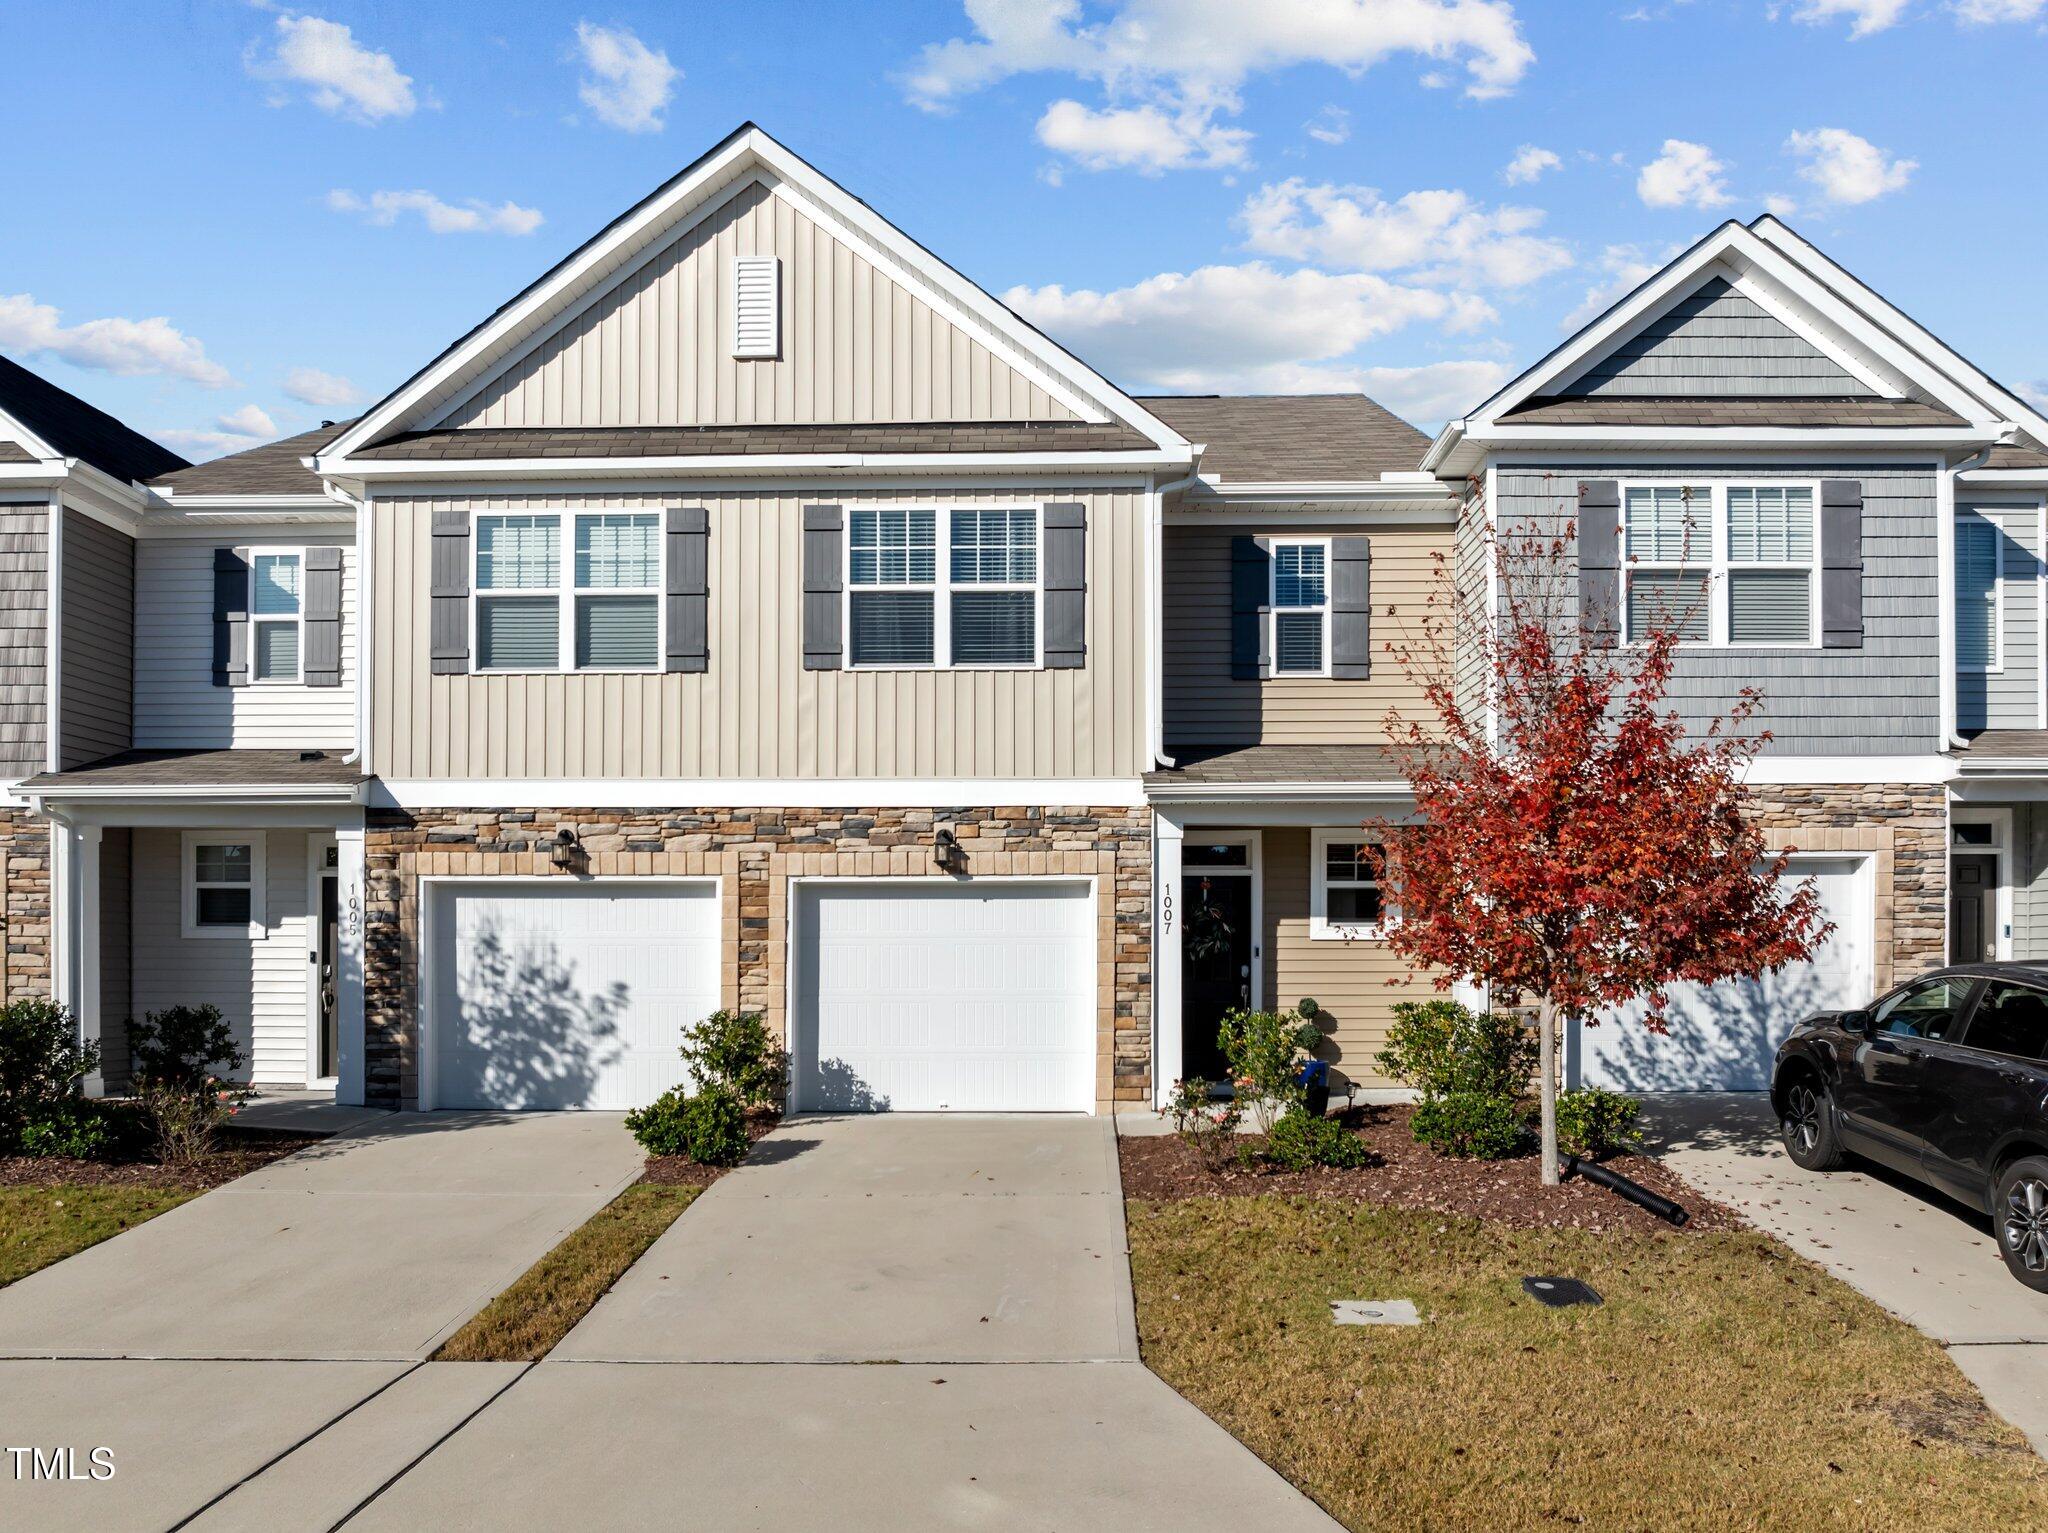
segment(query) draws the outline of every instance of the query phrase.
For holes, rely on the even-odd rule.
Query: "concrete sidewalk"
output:
[[[2023,1430],[2041,1453],[2048,1457],[2048,1297],[2015,1282],[2005,1267],[1986,1218],[1902,1176],[1857,1160],[1833,1173],[1810,1173],[1795,1166],[1782,1150],[1772,1109],[1764,1094],[1657,1095],[1645,1099],[1646,1145],[1702,1193],[1724,1204],[1944,1345],[1994,1409]]]

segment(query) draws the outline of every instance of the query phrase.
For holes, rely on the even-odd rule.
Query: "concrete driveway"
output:
[[[641,1155],[612,1114],[402,1114],[310,1147],[0,1291],[0,1357],[358,1360],[410,1361],[424,1358],[486,1302],[638,1175]]]
[[[1760,1093],[1647,1097],[1644,1117],[1648,1146],[1704,1194],[1739,1211],[1756,1227],[1776,1237],[1946,1346],[1959,1368],[1976,1383],[1992,1407],[2028,1434],[2038,1451],[2048,1457],[2048,1295],[2032,1292],[2011,1278],[1999,1254],[1988,1219],[1909,1179],[1858,1160],[1833,1173],[1803,1172],[1783,1153],[1769,1099]]]

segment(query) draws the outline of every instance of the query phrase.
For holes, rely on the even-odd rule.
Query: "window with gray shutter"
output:
[[[844,557],[844,528],[841,508],[836,505],[808,505],[803,508],[802,564],[804,669],[811,670],[834,670],[842,667],[842,605],[845,580]]]
[[[250,639],[249,606],[251,575],[247,548],[215,548],[214,557],[213,641],[212,682],[215,686],[241,687],[250,684]]]
[[[305,685],[313,687],[338,687],[341,682],[341,654],[343,551],[339,546],[316,546],[305,549],[302,624],[303,647],[302,672]]]
[[[1257,536],[1238,534],[1231,539],[1231,677],[1236,680],[1258,680],[1268,667],[1265,652],[1268,607],[1272,580],[1270,556]]]
[[[1822,480],[1821,489],[1821,642],[1827,648],[1861,648],[1864,642],[1862,527],[1864,494],[1860,480]]]
[[[1362,536],[1341,536],[1331,540],[1330,606],[1331,610],[1331,676],[1337,679],[1365,679],[1370,675],[1371,655],[1370,539]]]
[[[666,669],[671,672],[705,672],[708,668],[708,510],[700,507],[670,507],[666,513],[667,550],[666,597],[668,603]]]
[[[1056,503],[1045,506],[1045,549],[1043,665],[1049,669],[1084,667],[1086,659],[1086,506],[1081,503]]]
[[[1610,648],[1616,644],[1620,626],[1620,501],[1618,480],[1586,480],[1579,484],[1577,522],[1580,624],[1585,641],[1594,648]]]
[[[469,513],[459,510],[435,510],[432,514],[430,548],[430,669],[433,674],[466,674],[470,668],[469,631],[470,624],[471,528]]]

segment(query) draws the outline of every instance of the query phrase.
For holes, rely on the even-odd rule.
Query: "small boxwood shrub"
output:
[[[1413,1136],[1439,1153],[1463,1158],[1500,1159],[1513,1155],[1523,1146],[1527,1133],[1526,1110],[1512,1098],[1477,1092],[1455,1092],[1422,1099],[1413,1118]]]
[[[624,1120],[626,1128],[638,1144],[650,1155],[666,1157],[684,1155],[686,1142],[683,1121],[683,1104],[687,1097],[678,1087],[663,1093],[647,1106],[629,1111]]]
[[[1286,1112],[1275,1123],[1266,1143],[1266,1158],[1282,1169],[1298,1171],[1312,1167],[1358,1168],[1370,1164],[1372,1157],[1364,1141],[1338,1120],[1311,1113],[1298,1105]]]
[[[69,1134],[78,1113],[80,1082],[100,1065],[97,1045],[81,1041],[76,1020],[66,1007],[43,998],[19,998],[0,1008],[0,1153],[69,1153],[43,1148],[29,1149],[23,1140],[33,1131],[40,1145]]]
[[[757,1013],[720,1010],[684,1031],[681,1054],[692,1075],[702,1089],[723,1088],[743,1107],[782,1108],[787,1093],[788,1055]]]
[[[692,1096],[678,1088],[670,1089],[646,1107],[630,1111],[624,1119],[628,1131],[649,1155],[665,1157],[680,1156],[708,1165],[731,1166],[743,1159],[748,1149],[745,1110],[736,1095],[723,1087],[712,1087]]]
[[[146,1014],[141,1022],[130,1020],[127,1025],[133,1077],[195,1092],[213,1088],[221,1074],[242,1069],[248,1061],[217,1006],[209,1005],[176,1006]]]
[[[1562,1092],[1556,1102],[1557,1137],[1561,1153],[1591,1160],[1619,1151],[1636,1149],[1641,1139],[1637,1123],[1641,1106],[1635,1099],[1602,1088],[1586,1088]]]
[[[1439,999],[1395,1004],[1385,1047],[1375,1056],[1387,1075],[1415,1088],[1423,1097],[1442,1097],[1454,1094],[1481,1094],[1513,1099],[1527,1093],[1538,1066],[1539,1042],[1534,1031],[1518,1017],[1506,1013],[1476,1012],[1453,1000]]]

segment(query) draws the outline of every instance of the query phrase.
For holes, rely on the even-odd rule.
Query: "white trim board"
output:
[[[367,802],[376,807],[410,809],[635,808],[675,806],[693,808],[947,808],[1026,804],[1068,807],[1136,808],[1146,803],[1142,779],[1132,778],[985,778],[583,779],[455,778],[371,779]]]

